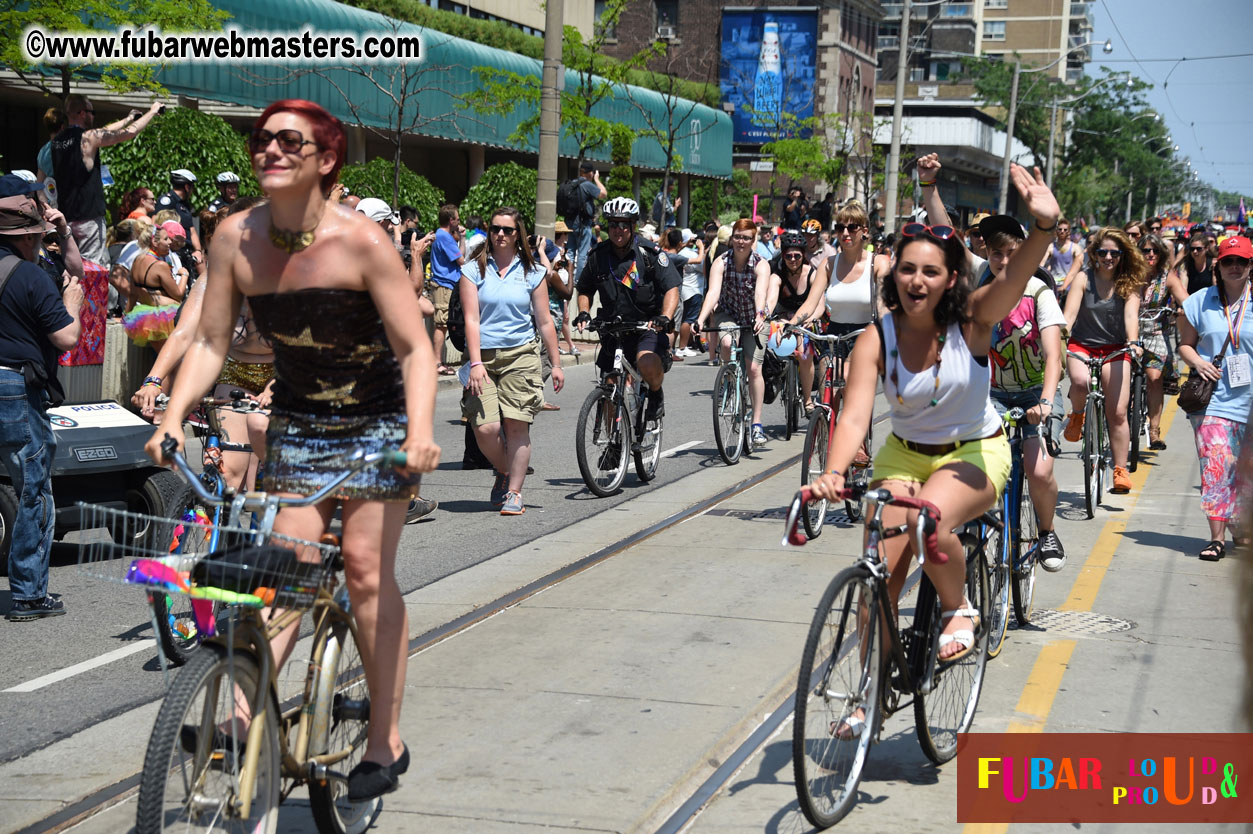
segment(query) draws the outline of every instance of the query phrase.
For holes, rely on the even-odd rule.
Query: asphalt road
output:
[[[0,763],[11,761],[108,718],[160,697],[165,687],[142,591],[83,575],[77,568],[77,548],[61,543],[54,550],[50,590],[64,596],[68,615],[32,623],[0,623]],[[548,397],[562,410],[540,413],[532,429],[534,474],[524,484],[525,515],[503,518],[487,504],[493,477],[490,470],[462,471],[463,427],[459,420],[460,387],[442,384],[437,398],[436,439],[444,451],[439,469],[424,478],[422,495],[437,499],[440,507],[429,517],[404,529],[396,568],[402,592],[407,593],[593,515],[621,506],[656,486],[642,484],[631,471],[619,495],[598,499],[587,490],[578,471],[574,445],[578,411],[595,378],[590,350],[584,349],[581,365],[569,367],[565,391]],[[706,467],[724,467],[713,446],[710,394],[716,369],[700,359],[675,364],[665,383],[667,412],[662,447],[667,456],[658,467],[657,486],[687,477]],[[772,445],[782,444],[781,412],[777,404],[766,408],[767,433],[778,434]],[[0,591],[0,612],[10,607],[8,590]],[[788,445],[798,455],[804,439],[794,436]],[[5,691],[24,686],[32,691]]]

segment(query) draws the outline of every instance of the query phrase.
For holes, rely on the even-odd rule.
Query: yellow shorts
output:
[[[979,468],[991,480],[998,496],[1007,482],[1011,468],[1011,456],[1009,443],[1004,435],[962,443],[956,450],[943,455],[930,456],[907,449],[897,436],[892,433],[873,459],[872,481],[889,480],[924,483],[939,469],[954,462],[968,462]]]
[[[531,423],[543,404],[541,366],[538,341],[533,341],[511,348],[481,350],[481,356],[489,378],[480,397],[468,396],[463,405],[463,414],[476,426],[497,422],[505,418]]]

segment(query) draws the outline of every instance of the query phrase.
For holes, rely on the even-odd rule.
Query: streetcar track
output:
[[[723,502],[793,468],[801,460],[798,454],[789,457],[696,503],[678,511],[636,532],[615,541],[565,566],[549,572],[519,588],[412,638],[408,645],[408,657],[413,657],[536,595],[594,567],[646,540],[704,513]],[[127,800],[138,791],[141,773],[136,772],[81,799],[47,817],[18,830],[13,834],[57,834]],[[301,696],[296,696],[279,707],[284,710],[295,703]],[[479,562],[454,572],[450,576],[484,563]]]

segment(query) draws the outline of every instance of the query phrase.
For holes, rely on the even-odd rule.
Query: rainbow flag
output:
[[[619,280],[621,284],[630,289],[635,289],[638,283],[638,266],[636,261],[632,260],[630,267]]]

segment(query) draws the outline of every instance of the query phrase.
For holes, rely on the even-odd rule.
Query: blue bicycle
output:
[[[1011,448],[1012,469],[997,511],[1005,526],[1004,532],[988,531],[989,537],[997,540],[986,547],[992,562],[989,573],[989,610],[987,655],[994,658],[1000,652],[1008,625],[1011,600],[1014,617],[1019,627],[1027,625],[1032,614],[1036,564],[1038,560],[1039,536],[1036,514],[1026,485],[1023,455],[1025,410],[1011,407],[1002,417]]]

